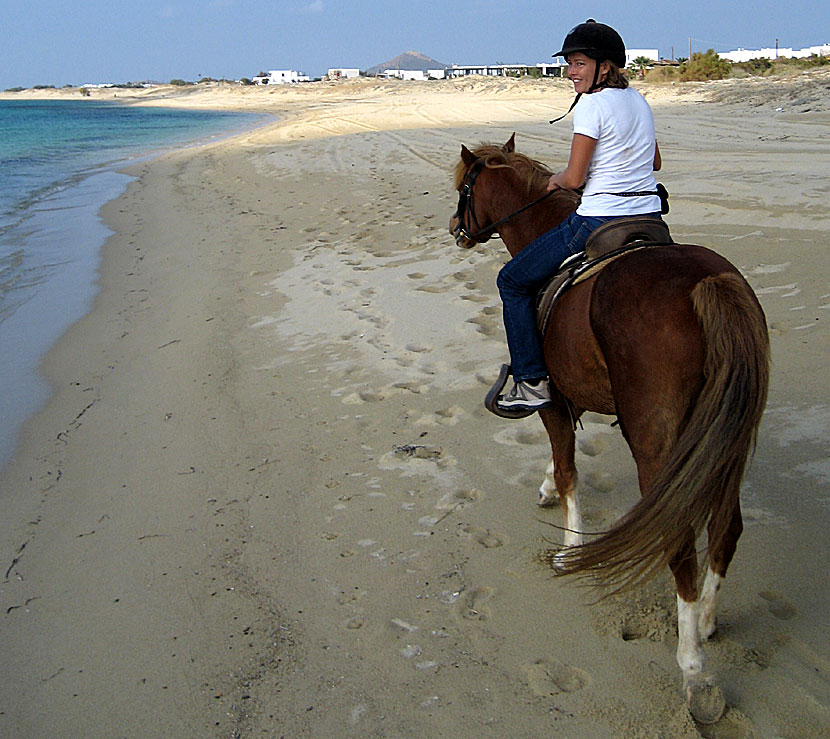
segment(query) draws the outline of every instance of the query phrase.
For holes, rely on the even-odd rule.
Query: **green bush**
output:
[[[680,79],[684,81],[696,81],[719,80],[729,76],[732,66],[730,62],[721,58],[712,48],[703,53],[693,53],[691,58],[681,70]]]
[[[793,66],[800,69],[810,69],[830,65],[830,57],[824,56],[813,55],[806,58],[779,60],[775,62],[784,62],[788,66]]]
[[[192,84],[182,79],[174,78],[176,79],[171,79],[169,84],[173,86],[185,86],[190,84]]]
[[[771,60],[764,58],[760,58],[746,61],[733,64],[733,70],[741,70],[752,76],[765,76],[769,74],[773,66]]]

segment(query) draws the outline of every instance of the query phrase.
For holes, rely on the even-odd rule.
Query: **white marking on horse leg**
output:
[[[715,632],[717,623],[717,612],[718,608],[721,582],[722,578],[710,568],[708,568],[699,600],[698,628],[700,638],[705,641]]]
[[[578,490],[578,486],[575,483],[565,496],[567,506],[566,525],[566,530],[564,534],[564,545],[567,547],[578,546],[583,543],[582,531],[583,524]]]
[[[726,702],[722,691],[713,677],[704,672],[704,656],[698,626],[700,614],[699,607],[700,601],[686,602],[678,594],[677,598],[678,612],[678,637],[677,660],[683,675],[683,688],[689,710],[695,720],[703,724],[712,724],[718,721],[726,709]]]
[[[554,478],[555,465],[553,457],[546,468],[545,477],[539,491],[539,497],[537,503],[540,507],[544,507],[551,506],[558,502],[559,498],[556,489]]]
[[[703,669],[704,656],[700,641],[698,629],[698,602],[687,602],[677,595],[678,617],[678,644],[676,658],[684,678],[684,685],[693,677],[702,673]]]
[[[583,541],[581,508],[579,502],[578,487],[575,480],[573,485],[561,499],[564,511],[564,550],[554,555],[552,565],[555,570],[560,570],[562,566],[562,561],[567,555],[567,549],[581,545]]]

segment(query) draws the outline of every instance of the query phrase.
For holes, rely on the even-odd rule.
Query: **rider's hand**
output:
[[[550,179],[547,186],[547,191],[552,191],[558,189],[560,189],[560,185],[557,184],[555,180],[557,175],[553,174]]]

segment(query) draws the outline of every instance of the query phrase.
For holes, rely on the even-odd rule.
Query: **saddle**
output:
[[[537,297],[537,324],[540,334],[544,335],[553,307],[559,298],[571,287],[595,275],[608,264],[627,253],[644,248],[674,243],[667,225],[664,221],[652,217],[636,216],[628,218],[615,219],[594,230],[589,237],[584,251],[566,260],[557,272],[540,291]],[[503,364],[498,378],[487,394],[485,400],[485,407],[499,417],[515,419],[531,415],[534,411],[518,410],[504,411],[497,406],[497,399],[502,392],[511,373],[510,365]]]
[[[540,333],[544,335],[553,306],[562,295],[571,287],[592,277],[617,258],[632,251],[654,246],[666,245],[674,243],[667,224],[662,220],[646,216],[636,216],[610,221],[595,229],[588,238],[584,251],[566,260],[557,272],[540,291],[537,297],[537,325]]]

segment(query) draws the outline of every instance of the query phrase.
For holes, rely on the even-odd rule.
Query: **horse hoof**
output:
[[[565,574],[565,560],[566,554],[563,552],[559,552],[554,555],[551,561],[551,567],[556,575],[560,575]]]
[[[548,507],[557,503],[559,499],[558,494],[555,489],[551,492],[547,492],[540,488],[537,503],[538,507]]]
[[[689,710],[694,720],[701,724],[707,725],[716,723],[724,714],[726,707],[726,703],[721,689],[711,677],[700,675],[688,679],[685,684],[685,690]]]
[[[717,623],[715,619],[710,620],[712,621],[705,621],[699,622],[699,634],[701,641],[706,642],[717,633]]]

